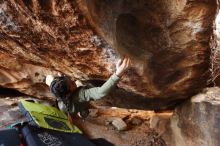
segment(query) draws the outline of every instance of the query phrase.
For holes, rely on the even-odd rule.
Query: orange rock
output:
[[[217,9],[217,3],[215,0],[203,1],[136,1],[130,0],[105,1],[101,0],[89,1],[82,0],[72,1],[50,1],[47,3],[39,0],[19,1],[7,0],[9,1],[1,1],[0,8],[0,86],[16,89],[24,93],[38,97],[51,97],[47,87],[44,83],[46,74],[55,74],[62,73],[70,76],[75,80],[105,80],[115,71],[115,64],[119,56],[130,56],[132,60],[132,67],[126,73],[119,84],[120,87],[148,99],[155,99],[153,108],[166,108],[177,103],[181,100],[189,97],[205,87],[209,77],[210,51],[209,44]]]

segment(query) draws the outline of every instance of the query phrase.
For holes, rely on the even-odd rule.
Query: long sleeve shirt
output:
[[[75,113],[79,111],[83,108],[85,107],[85,103],[86,103],[91,100],[97,100],[102,98],[109,94],[115,87],[119,81],[121,79],[115,74],[114,74],[100,87],[95,87],[87,89],[85,88],[87,87],[82,87],[78,88],[75,92],[72,93],[69,100],[70,102],[70,113]],[[67,112],[67,108],[65,104],[61,101],[59,101],[58,104],[59,109],[65,112]]]

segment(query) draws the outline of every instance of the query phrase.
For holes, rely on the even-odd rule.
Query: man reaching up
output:
[[[109,94],[115,87],[119,81],[126,69],[129,67],[130,63],[130,59],[128,58],[124,58],[123,60],[119,60],[116,65],[116,72],[100,87],[94,87],[87,89],[89,88],[81,87],[77,88],[75,82],[73,81],[69,78],[65,76],[61,77],[55,77],[51,75],[47,75],[46,79],[46,83],[50,88],[50,90],[56,98],[58,105],[59,109],[65,112],[72,114],[80,112],[82,116],[82,112],[86,107],[87,103],[91,100],[97,100],[102,98]]]

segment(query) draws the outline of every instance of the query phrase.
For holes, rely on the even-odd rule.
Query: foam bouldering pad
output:
[[[97,146],[113,146],[115,145],[106,140],[102,138],[98,138],[96,139],[91,139],[92,142]]]
[[[16,129],[2,129],[4,130],[0,130],[0,146],[19,146],[20,144],[19,134],[18,133]]]
[[[32,125],[44,128],[60,131],[64,132],[75,133],[82,133],[81,130],[70,122],[66,114],[63,112],[54,107],[36,103],[30,102],[23,100],[22,99],[18,105],[24,115],[28,121],[30,125]]]
[[[92,142],[83,135],[79,133],[69,133],[57,131],[52,130],[43,128],[35,127],[37,126],[25,125],[21,130],[21,132],[24,138],[26,146],[96,146]]]

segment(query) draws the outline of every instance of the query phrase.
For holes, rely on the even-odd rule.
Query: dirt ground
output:
[[[134,110],[124,109],[113,107],[109,107],[97,106],[90,110],[90,114],[86,119],[74,118],[73,120],[74,124],[78,126],[82,130],[84,134],[90,138],[103,138],[116,146],[166,146],[164,140],[156,133],[154,129],[149,128],[150,126],[149,124],[151,116],[155,113],[152,111]],[[4,129],[9,125],[16,122],[20,121],[25,120],[21,114],[17,105],[19,99],[24,99],[21,97],[0,97],[0,129]],[[123,130],[118,130],[114,125],[113,127],[112,121],[117,118],[122,119],[128,126]],[[49,103],[41,100],[37,100],[38,102],[47,104]]]
[[[76,125],[81,128],[88,137],[93,138],[103,138],[116,145],[117,146],[165,146],[165,143],[158,135],[154,130],[149,128],[149,122],[151,114],[151,112],[135,110],[131,110],[121,109],[113,108],[115,109],[109,108],[99,107],[97,117],[92,117],[90,116],[83,121],[84,120],[77,119],[75,122]],[[119,131],[112,125],[110,121],[119,117],[125,121],[127,125],[127,127],[125,130]]]

